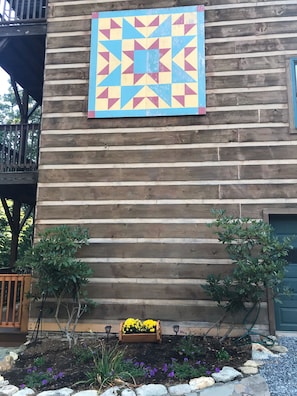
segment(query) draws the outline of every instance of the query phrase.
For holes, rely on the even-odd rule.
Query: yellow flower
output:
[[[157,321],[150,319],[148,319],[142,322],[140,319],[134,318],[130,318],[126,319],[122,327],[122,331],[124,334],[131,333],[152,333],[156,332]]]

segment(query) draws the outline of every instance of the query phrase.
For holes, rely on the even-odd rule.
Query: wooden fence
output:
[[[26,332],[28,326],[29,302],[26,294],[29,292],[31,281],[31,275],[9,274],[0,274],[0,311],[1,315],[0,320],[0,328],[11,328],[20,329],[21,332]]]
[[[0,172],[22,171],[24,170],[33,171],[37,170],[40,124],[21,124],[19,125],[0,125]]]

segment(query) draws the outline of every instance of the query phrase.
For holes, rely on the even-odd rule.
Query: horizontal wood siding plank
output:
[[[59,112],[62,107],[65,114],[75,112],[87,112],[88,105],[87,102],[87,98],[82,100],[72,100],[73,96],[69,96],[69,97],[64,99],[52,101],[47,101],[45,98],[43,106],[44,111],[49,113],[54,112]]]
[[[90,36],[91,19],[85,24],[84,29],[80,30],[76,30],[76,32],[72,35],[68,35],[65,33],[61,36],[56,36],[48,35],[47,46],[48,49],[53,49],[77,47],[78,45],[81,47],[86,47],[90,45],[91,35]],[[74,30],[72,26],[71,31]],[[75,28],[78,29],[78,27]]]
[[[286,80],[285,71],[285,70],[281,73],[277,71],[273,73],[269,73],[265,74],[260,73],[255,75],[253,74],[248,74],[236,75],[232,75],[232,73],[228,76],[215,76],[208,78],[207,85],[207,89],[214,89],[224,88],[229,87],[227,88],[250,87],[256,87],[275,86],[286,85]]]
[[[248,160],[259,159],[263,160],[268,159],[296,159],[297,155],[296,145],[292,146],[289,142],[287,146],[269,146],[269,144],[265,147],[244,147],[220,148],[220,160],[227,160],[231,158],[231,155],[233,160]]]
[[[42,152],[42,162],[44,165],[49,164],[82,164],[86,163],[91,164],[98,164],[103,163],[107,164],[143,162],[143,163],[150,162],[156,163],[162,158],[166,158],[166,162],[182,162],[186,157],[188,161],[218,161],[218,156],[217,149],[213,148],[197,149],[189,149],[191,148],[175,150],[174,149],[168,150],[142,150],[110,151],[107,149],[104,151],[68,152],[65,147],[65,152]]]
[[[271,184],[263,185],[247,185],[225,186],[221,186],[220,190],[222,199],[232,198],[233,199],[244,198],[249,199],[273,198],[277,199],[284,198],[296,198],[296,183],[291,184],[280,184],[282,185],[273,184],[273,189]]]
[[[127,244],[114,242],[116,243],[110,243],[90,244],[87,248],[82,248],[77,257],[129,257],[133,258],[137,257],[160,258],[189,258],[193,259],[198,257],[202,259],[226,258],[226,254],[224,246],[215,243],[213,244],[204,244],[172,243],[168,244],[160,243],[133,243]]]
[[[157,300],[157,304],[153,304],[151,299],[145,301],[139,301],[129,303],[128,300],[117,300],[109,302],[102,299],[98,299],[94,308],[85,314],[81,321],[83,323],[91,319],[103,320],[105,321],[117,319],[124,320],[129,317],[146,318],[157,318],[161,320],[165,320],[172,321],[172,318],[178,318],[179,323],[186,321],[207,322],[207,324],[214,322],[222,315],[222,310],[218,307],[213,305],[198,303],[194,304],[197,301],[185,300],[180,301],[176,300],[172,300],[172,304],[169,305],[167,301],[161,300]],[[267,310],[265,305],[260,312],[257,324],[267,324]],[[53,305],[47,302],[44,308],[45,312],[48,312],[46,319],[54,319],[53,314],[54,310]],[[32,306],[31,318],[37,318],[40,307],[36,304]],[[233,318],[226,318],[225,323],[232,323]],[[243,318],[241,315],[235,323],[242,323]]]
[[[268,141],[266,142],[277,141],[292,141],[292,136],[289,132],[288,126],[283,128],[262,128],[259,134],[259,129],[255,128],[247,129],[242,129],[238,130],[239,141],[244,142],[263,142]]]
[[[235,20],[243,20],[241,21],[252,20],[258,18],[269,18],[277,16],[285,17],[292,16],[296,16],[296,7],[292,4],[287,4],[277,1],[272,5],[267,5],[266,7],[263,1],[260,7],[260,4],[251,4],[252,2],[248,1],[244,1],[245,4],[249,4],[249,7],[245,7],[244,5],[237,5],[237,7],[233,7],[231,2],[225,0],[223,4],[218,4],[223,6],[222,9],[208,9],[206,13],[207,14],[206,19],[207,22],[226,21],[230,21],[231,23]],[[224,9],[223,8],[226,4],[230,5]],[[213,3],[211,1],[211,6]]]
[[[131,278],[139,278],[141,279],[150,278],[153,274],[160,279],[192,279],[194,273],[199,279],[206,279],[206,277],[212,273],[216,273],[225,276],[230,273],[233,267],[231,264],[227,265],[217,264],[215,260],[210,264],[196,264],[178,263],[172,264],[164,263],[142,263],[144,262],[136,263],[109,263],[111,262],[88,264],[93,271],[93,276],[99,276],[102,278],[120,278],[124,277]]]
[[[184,284],[175,284],[173,280],[171,280],[171,284],[165,280],[161,279],[157,282],[153,279],[149,283],[149,279],[145,279],[145,282],[138,281],[134,283],[129,282],[117,283],[110,283],[100,282],[100,278],[96,283],[91,282],[88,286],[88,295],[92,298],[102,299],[111,297],[117,299],[131,299],[137,295],[139,299],[149,299],[156,295],[161,300],[167,299],[172,300],[176,299],[181,300],[202,300],[207,301],[211,299],[204,291],[199,280],[195,281],[193,273],[191,280],[184,280]]]
[[[287,91],[283,90],[277,90],[264,93],[258,92],[254,93],[254,92],[231,94],[226,93],[218,94],[220,93],[212,94],[207,95],[207,106],[211,107],[226,106],[254,105],[258,104],[260,108],[264,104],[274,104],[287,103]]]
[[[73,20],[69,19],[67,21],[64,17],[65,20],[57,20],[53,19],[48,23],[47,32],[51,34],[52,33],[61,33],[65,32],[65,33],[74,31]],[[90,33],[91,19],[91,13],[89,16],[80,18],[75,20],[75,31],[85,31],[89,34]]]
[[[258,54],[249,57],[243,56],[245,54],[237,55],[237,57],[231,58],[224,59],[215,59],[215,61],[212,59],[206,60],[206,72],[211,73],[211,72],[228,71],[252,70],[263,69],[273,69],[280,68],[285,66],[285,60],[283,55],[278,55],[272,56],[268,53],[264,52],[262,56],[258,56]]]
[[[62,69],[58,64],[57,67],[53,67],[56,65],[51,65],[52,67],[45,70],[45,77],[47,81],[51,81],[52,84],[55,81],[65,80],[69,79],[70,76],[73,81],[73,79],[84,80],[88,80],[89,76],[89,66],[80,66],[85,64],[83,62],[75,64],[70,64],[67,69],[68,64],[64,65]],[[87,94],[85,97],[86,97],[87,100]]]
[[[136,296],[140,299],[149,299],[153,296],[157,296],[161,300],[166,298],[171,299],[187,300],[191,299],[196,300],[209,300],[209,297],[205,295],[200,284],[192,284],[194,285],[184,284],[179,285],[163,283],[161,279],[157,284],[154,280],[150,283],[130,283],[130,282],[121,284],[116,282],[112,283],[100,283],[102,282],[94,283],[91,282],[88,286],[88,294],[90,298],[110,298],[110,296],[116,299],[128,299],[133,298]]]
[[[268,211],[271,210],[279,209],[280,211],[285,209],[292,210],[297,209],[297,206],[295,202],[295,204],[287,203],[278,203],[272,202],[274,203],[268,203],[264,205],[255,203],[243,204],[241,206],[241,210],[242,216],[250,217],[255,218],[262,218],[263,216],[263,211],[264,209]]]
[[[271,179],[290,179],[296,177],[296,165],[286,164],[277,164],[275,165],[272,164],[268,165],[262,165],[240,166],[240,177],[243,179],[254,179],[255,175],[260,178],[268,180]]]
[[[135,146],[139,145],[168,144],[191,144],[225,142],[234,142],[238,140],[238,129],[212,130],[199,130],[199,127],[194,125],[189,131],[183,131],[182,127],[176,131],[171,132],[158,130],[146,132],[141,129],[136,129],[132,132],[127,132],[122,129],[116,133],[110,133],[100,130],[95,135],[89,130],[85,130],[77,134],[73,134],[71,130],[67,131],[67,134],[57,133],[51,134],[43,133],[41,137],[41,148],[46,147],[82,147],[96,145],[108,146],[127,145],[131,145]],[[285,137],[287,129],[284,128],[279,134]],[[275,130],[270,128],[261,132],[261,134],[267,133]],[[250,131],[245,129],[242,133],[243,137]],[[251,133],[258,134],[259,129],[255,129]]]
[[[166,224],[162,223],[162,219],[153,223],[145,223],[145,219],[139,219],[138,223],[133,224],[123,221],[120,224],[116,219],[114,224],[110,222],[95,224],[87,224],[88,231],[90,237],[113,238],[124,238],[128,235],[132,238],[152,238],[157,236],[159,238],[213,238],[214,235],[212,230],[204,224],[188,224],[182,223],[182,219],[176,221],[176,223],[170,224]],[[49,227],[49,224],[38,224],[38,230],[41,231]],[[85,221],[80,223],[78,219],[78,225],[85,226]],[[64,224],[68,224],[66,219],[63,219]],[[171,276],[169,272],[167,276]],[[54,224],[50,224],[51,227]]]
[[[74,197],[87,200],[88,199],[98,199],[96,200],[105,199],[113,199],[116,197],[121,197],[121,199],[156,199],[201,198],[205,198],[209,197],[214,198],[219,198],[219,193],[218,186],[182,186],[174,185],[172,186],[149,186],[119,187],[113,186],[112,188],[108,187],[73,188],[58,187],[50,188],[43,188],[39,199],[51,201],[60,200],[68,200]]]
[[[265,39],[265,35],[275,34],[296,33],[297,24],[296,20],[293,20],[288,23],[284,23],[283,21],[270,23],[269,22],[244,24],[227,26],[217,26],[206,27],[206,39],[212,38],[241,37],[259,35]],[[295,14],[292,14],[297,18],[297,12],[295,8]]]
[[[276,51],[295,50],[294,44],[296,41],[296,37],[283,37],[277,38],[272,39],[267,38],[262,41],[251,38],[242,42],[238,41],[228,42],[220,42],[213,45],[213,43],[206,43],[206,54],[211,55],[242,54],[251,53]]]
[[[159,167],[153,167],[149,169],[141,169],[137,168],[131,169],[96,169],[54,170],[47,169],[39,171],[39,183],[54,182],[74,182],[83,180],[84,182],[101,181],[145,181],[156,180],[160,181],[165,180],[216,180],[221,179],[223,180],[238,179],[238,170],[236,166],[232,165],[223,167],[218,165],[219,166],[205,167],[183,167],[179,168]]]
[[[191,205],[189,204],[181,205],[124,205],[124,204],[95,206],[89,207],[88,205],[74,206],[47,206],[43,205],[38,207],[38,219],[73,219],[87,218],[85,219],[101,218],[105,219],[112,218],[194,218],[198,217],[206,218],[210,218],[211,209],[214,207],[228,210],[228,212],[238,216],[240,212],[238,204],[227,204],[222,203],[221,205],[204,204]]]
[[[74,52],[74,47],[72,52],[66,51],[67,55],[66,57],[64,53],[58,52],[52,52],[47,54],[47,65],[62,64],[71,64],[79,62],[80,63],[89,63],[90,57],[90,51],[88,50],[80,50],[80,48],[79,48],[75,51]],[[84,46],[83,49],[85,48]]]

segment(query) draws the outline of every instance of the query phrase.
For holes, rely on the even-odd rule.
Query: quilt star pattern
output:
[[[92,13],[90,70],[88,112],[88,118],[141,117],[205,114],[206,107],[204,25],[204,6],[199,6],[117,11]]]

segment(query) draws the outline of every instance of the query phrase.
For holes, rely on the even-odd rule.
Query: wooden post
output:
[[[31,280],[31,275],[24,275],[24,279],[23,296],[22,304],[20,305],[22,310],[21,315],[21,323],[20,330],[23,334],[24,333],[28,331],[29,311],[29,298],[27,297],[29,290],[30,292]]]
[[[10,263],[10,267],[13,267],[17,259],[18,244],[19,240],[19,236],[20,228],[19,229],[20,219],[21,203],[18,201],[14,200],[13,204],[12,223],[11,231],[12,235],[11,246]]]

